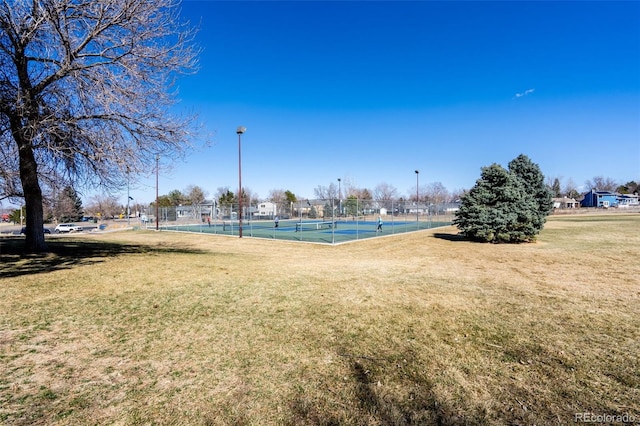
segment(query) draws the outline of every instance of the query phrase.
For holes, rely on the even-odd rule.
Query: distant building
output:
[[[639,194],[618,194],[618,207],[624,208],[631,207],[636,207],[640,206]]]
[[[618,207],[619,202],[618,199],[618,194],[612,192],[606,191],[597,191],[593,189],[591,191],[584,194],[584,198],[581,202],[581,207],[594,207],[601,208]]]
[[[270,202],[263,202],[258,204],[257,210],[254,216],[259,219],[270,218],[274,218],[277,214],[277,204]]]
[[[552,200],[554,209],[569,209],[578,208],[581,204],[573,198],[566,197],[562,197],[560,198],[553,198]]]
[[[176,219],[186,218],[189,219],[194,219],[204,221],[209,217],[216,217],[220,212],[217,206],[216,201],[212,200],[204,200],[201,204],[195,205],[182,205],[176,206]]]

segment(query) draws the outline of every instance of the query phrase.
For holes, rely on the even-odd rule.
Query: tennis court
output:
[[[274,220],[258,220],[242,221],[242,238],[263,238],[329,244],[336,244],[365,239],[417,231],[450,225],[453,218],[450,214],[441,216],[426,216],[409,220],[406,216],[402,217],[387,216],[382,218],[381,230],[378,230],[378,217],[354,218],[337,218],[330,220],[304,220],[298,219],[280,220],[276,228]],[[165,231],[170,231],[204,233],[239,237],[240,233],[240,223],[236,220],[216,220],[209,223],[187,224],[162,224],[159,229]]]

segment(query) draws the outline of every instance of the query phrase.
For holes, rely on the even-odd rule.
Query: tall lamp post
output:
[[[159,179],[158,181],[159,173],[159,155],[156,155],[156,194],[155,213],[156,231],[160,230],[159,229],[159,198],[158,185]]]
[[[417,224],[419,221],[419,212],[418,208],[419,198],[419,170],[415,170],[416,178],[416,218]]]
[[[341,178],[338,178],[339,187],[338,200],[338,216],[340,216],[342,212],[341,207]]]
[[[130,196],[129,174],[130,173],[129,166],[127,166],[127,226],[130,226],[130,200],[132,199]]]
[[[238,126],[236,132],[238,136],[238,162],[239,184],[239,194],[238,198],[239,204],[238,208],[239,226],[239,238],[242,238],[243,233],[242,224],[242,200],[243,196],[242,191],[242,183],[241,160],[241,136],[246,130],[246,128],[242,126]]]

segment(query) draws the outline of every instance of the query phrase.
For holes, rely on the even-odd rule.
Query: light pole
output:
[[[239,193],[238,200],[239,204],[238,208],[239,226],[239,238],[242,238],[242,197],[243,199],[242,190],[242,183],[241,160],[241,136],[246,130],[246,128],[242,126],[238,126],[236,132],[238,135],[238,162],[239,184]]]
[[[338,216],[340,216],[342,211],[341,208],[341,178],[338,178],[339,187],[338,200]]]
[[[335,216],[335,211],[334,200],[332,196],[331,198],[331,209],[332,215],[331,219],[332,223],[331,230],[332,228],[332,244],[336,243],[335,242],[335,223],[336,225]]]
[[[416,218],[417,224],[419,221],[419,212],[418,208],[419,196],[419,170],[415,170],[416,178]]]
[[[130,200],[132,199],[130,196],[129,174],[130,171],[128,165],[127,168],[127,226],[130,226]]]
[[[159,194],[158,190],[159,162],[159,155],[156,155],[156,198],[155,209],[155,213],[156,231],[160,230],[159,229]]]

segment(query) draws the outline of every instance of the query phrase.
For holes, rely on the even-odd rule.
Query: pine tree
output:
[[[521,154],[509,163],[509,171],[519,177],[523,182],[531,198],[535,202],[534,221],[533,225],[536,230],[536,234],[542,230],[547,217],[553,209],[552,195],[551,190],[544,184],[544,176],[538,165],[534,163],[525,155]]]
[[[75,190],[71,187],[67,185],[58,197],[55,209],[59,222],[72,222],[81,220],[84,213],[82,203],[82,201]]]
[[[562,196],[560,182],[558,178],[555,178],[552,185],[551,189],[553,196],[554,197],[558,198]]]
[[[550,192],[544,183],[544,177],[537,166],[526,157],[522,155],[511,161],[508,170],[497,164],[482,168],[481,176],[471,190],[461,197],[462,203],[453,222],[465,236],[474,240],[499,243],[504,242],[516,243],[532,241],[542,228],[552,205]]]

